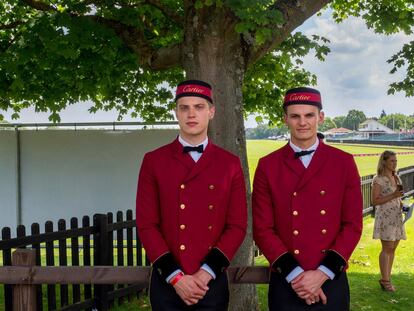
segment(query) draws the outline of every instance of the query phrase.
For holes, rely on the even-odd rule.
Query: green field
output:
[[[249,165],[250,179],[253,180],[254,173],[259,159],[265,155],[270,153],[284,146],[288,142],[284,141],[264,140],[247,140],[247,148]],[[381,146],[353,145],[329,144],[346,152],[353,154],[378,154],[385,150],[391,150],[397,152],[401,152],[414,151],[414,148],[406,148],[408,147],[399,148],[392,146]],[[375,174],[379,156],[375,155],[373,156],[355,157],[356,162],[359,170],[360,176]],[[398,167],[401,168],[414,165],[414,154],[408,155],[398,155]]]

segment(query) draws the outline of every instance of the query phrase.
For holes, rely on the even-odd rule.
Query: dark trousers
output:
[[[153,270],[150,283],[150,298],[151,306],[153,311],[227,311],[228,307],[229,295],[227,274],[223,273],[215,280],[211,280],[208,285],[209,289],[203,299],[202,299],[196,304],[191,306],[187,306],[178,295],[173,287],[162,278],[157,271]]]
[[[348,281],[346,273],[342,273],[338,279],[332,280],[328,280],[323,284],[322,288],[327,298],[327,304],[323,306],[322,301],[308,306],[305,301],[297,296],[294,290],[292,289],[290,284],[279,274],[272,272],[270,281],[268,294],[269,310],[272,311],[350,311],[350,298]]]

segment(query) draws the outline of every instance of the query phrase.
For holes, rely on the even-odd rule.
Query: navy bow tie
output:
[[[203,144],[193,147],[194,146],[184,146],[183,149],[183,153],[187,153],[193,151],[195,151],[199,153],[202,153],[204,148],[203,149]]]
[[[297,159],[303,156],[313,153],[316,150],[310,150],[306,151],[307,150],[303,151],[297,152],[294,153],[295,159]]]

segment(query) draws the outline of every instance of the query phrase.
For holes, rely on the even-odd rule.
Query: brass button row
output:
[[[323,190],[321,190],[320,193],[321,196],[323,196],[327,193]],[[296,192],[297,191],[293,192],[293,196],[295,196],[295,197],[299,194]]]
[[[184,204],[180,204],[180,209],[184,210],[186,207],[186,205]],[[209,210],[213,210],[214,209],[214,205],[210,204],[208,207]]]
[[[293,235],[298,236],[299,235],[299,231],[297,230],[293,230]],[[322,229],[321,232],[322,234],[326,234],[327,232],[327,230],[326,229]]]
[[[211,184],[210,186],[209,184],[209,189],[212,190],[216,189],[215,188],[215,186]],[[186,188],[185,184],[181,184],[180,187],[180,189],[184,189],[183,190]]]
[[[178,227],[182,230],[185,230],[186,229],[186,225],[184,224],[182,224]],[[212,224],[211,226],[210,224],[208,227],[208,231],[209,229],[211,231],[213,228]]]
[[[300,213],[296,210],[295,209],[292,213],[293,216],[298,216],[299,214]],[[321,210],[320,213],[321,215],[325,215],[326,213],[326,211],[325,210]]]

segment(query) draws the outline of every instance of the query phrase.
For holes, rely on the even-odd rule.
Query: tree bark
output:
[[[213,142],[239,156],[243,167],[247,189],[246,197],[249,204],[249,216],[248,231],[244,242],[233,261],[232,265],[249,266],[254,264],[250,200],[251,196],[244,127],[242,85],[246,66],[243,48],[243,42],[239,34],[234,31],[234,17],[228,12],[218,9],[213,12],[202,11],[188,12],[189,17],[185,35],[181,58],[187,78],[200,79],[210,83],[213,88],[213,99],[216,110],[216,114],[209,127],[209,137]],[[258,305],[255,285],[232,285],[230,292],[230,310],[235,311],[243,310],[250,311],[258,310]]]

